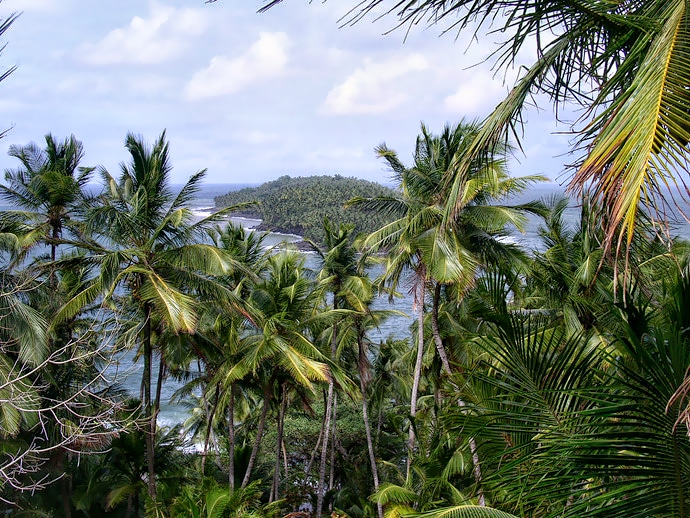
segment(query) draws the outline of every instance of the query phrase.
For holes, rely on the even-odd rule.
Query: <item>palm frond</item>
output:
[[[422,513],[417,513],[409,515],[410,517],[421,518],[517,518],[516,516],[499,510],[488,507],[483,507],[475,505],[462,505],[438,509]]]

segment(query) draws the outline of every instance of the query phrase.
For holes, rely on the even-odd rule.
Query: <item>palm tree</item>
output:
[[[223,371],[226,385],[242,379],[250,373],[262,389],[264,399],[256,437],[242,484],[243,489],[249,484],[261,441],[269,406],[275,392],[276,384],[280,386],[279,404],[287,401],[286,389],[297,387],[313,390],[313,382],[328,382],[332,372],[306,332],[311,320],[327,318],[327,314],[316,314],[320,293],[304,272],[304,258],[293,252],[281,252],[268,258],[265,276],[252,288],[249,302],[255,312],[255,320],[249,329],[242,335],[238,350],[239,360]],[[273,497],[277,491],[277,482],[274,478]],[[282,439],[279,433],[277,446],[279,450]]]
[[[228,471],[230,489],[234,489],[235,481],[234,455],[235,451],[235,397],[237,381],[232,378],[228,381],[228,370],[233,368],[238,360],[241,336],[247,329],[246,317],[241,314],[228,314],[211,301],[203,310],[197,342],[195,346],[197,357],[203,365],[203,372],[179,392],[187,395],[195,388],[200,386],[206,395],[202,400],[211,403],[210,411],[205,414],[206,429],[202,461],[202,474],[204,471],[205,459],[212,428],[227,410],[227,430],[229,445],[229,462]],[[209,235],[214,244],[230,255],[241,267],[219,278],[219,282],[236,293],[239,298],[247,300],[265,265],[268,252],[264,247],[265,235],[247,231],[241,227],[229,223],[223,228],[216,226],[210,230]]]
[[[133,340],[143,358],[142,391],[143,418],[146,428],[149,497],[156,499],[156,481],[154,459],[154,442],[156,434],[156,418],[159,406],[161,375],[155,401],[152,397],[152,359],[157,340],[166,333],[195,333],[199,316],[194,301],[211,298],[232,312],[239,307],[235,295],[216,281],[214,276],[226,274],[237,266],[230,256],[204,241],[205,229],[233,207],[193,224],[188,204],[198,190],[206,171],[197,172],[176,194],[170,186],[169,146],[163,132],[150,149],[139,136],[128,134],[125,145],[131,156],[131,164],[122,164],[120,177],[116,180],[105,168],[100,171],[106,189],[99,199],[100,203],[89,212],[87,222],[90,230],[101,237],[91,244],[91,260],[98,263],[100,268],[98,277],[62,311],[66,316],[85,301],[94,299],[101,293],[106,304],[118,303],[120,311],[124,311],[126,302],[139,320],[123,338]],[[160,374],[166,366],[161,356]]]
[[[336,313],[340,310],[347,310],[358,314],[360,318],[355,317],[355,323],[344,322],[345,331],[357,329],[356,337],[359,349],[360,360],[359,364],[361,389],[366,433],[371,466],[375,489],[378,490],[379,481],[367,411],[364,368],[366,364],[363,341],[364,337],[361,320],[369,311],[369,305],[373,296],[372,286],[367,276],[359,271],[356,251],[352,243],[354,226],[341,224],[337,229],[326,217],[323,222],[324,236],[324,250],[310,241],[311,248],[318,254],[322,264],[318,276],[320,284],[328,290],[332,299],[332,308]],[[334,390],[334,380],[330,379],[325,408],[323,431],[322,450],[317,489],[317,499],[316,516],[321,517],[325,487],[325,472],[332,413],[336,397]],[[337,362],[338,343],[341,339],[339,321],[335,321],[331,330],[331,361]],[[335,422],[333,424],[333,441],[335,441]],[[382,509],[379,505],[379,518],[382,518]]]
[[[465,170],[463,176],[458,176],[454,166],[463,159],[479,128],[475,125],[462,122],[452,128],[447,125],[441,135],[435,137],[422,124],[422,134],[417,138],[414,167],[408,168],[402,164],[395,153],[382,144],[376,151],[387,161],[397,180],[402,194],[400,198],[353,199],[350,203],[397,216],[396,220],[366,238],[365,244],[370,251],[386,251],[386,270],[382,279],[394,291],[408,269],[413,272],[414,305],[417,309],[417,350],[409,413],[414,420],[417,408],[417,396],[421,375],[424,350],[424,307],[428,284],[437,285],[433,300],[434,339],[445,373],[451,374],[450,364],[438,330],[437,318],[440,288],[444,284],[455,284],[462,295],[472,284],[483,262],[505,255],[514,255],[514,248],[499,242],[508,224],[521,228],[524,222],[523,210],[537,210],[536,206],[509,207],[489,204],[512,194],[519,192],[532,182],[542,180],[540,176],[510,178],[505,171],[505,162],[500,150],[492,161],[475,161],[472,168]],[[455,214],[452,225],[444,225],[443,220],[450,188],[455,185],[462,185],[462,209]],[[414,426],[410,429],[408,469],[414,445]]]
[[[483,325],[477,328],[481,336],[467,338],[480,347],[479,355],[468,365],[461,390],[468,407],[462,411],[455,409],[442,421],[450,435],[461,431],[475,437],[483,462],[484,485],[492,505],[516,514],[534,516],[601,516],[612,513],[629,516],[685,516],[688,496],[685,471],[688,465],[688,444],[673,424],[681,408],[677,400],[666,406],[676,384],[682,379],[688,362],[686,330],[687,280],[683,273],[685,258],[678,249],[675,257],[653,257],[640,267],[646,271],[627,282],[628,292],[615,303],[612,295],[601,298],[597,308],[597,329],[571,330],[557,312],[534,312],[512,309],[506,301],[510,282],[492,275],[471,295],[472,305]]]
[[[49,354],[48,323],[41,313],[29,305],[25,293],[30,289],[36,289],[36,283],[5,271],[0,276],[0,378],[2,382],[0,386],[0,434],[5,441],[17,436],[21,429],[32,429],[38,422],[39,415],[37,411],[41,404],[40,393],[35,381],[41,365]],[[15,477],[14,461],[10,458],[1,462],[2,472],[1,484],[7,482]],[[17,467],[16,477],[21,475],[21,462]]]
[[[52,135],[45,135],[46,146],[43,150],[33,143],[26,146],[11,146],[8,154],[22,162],[19,168],[5,170],[5,180],[8,185],[0,185],[0,193],[7,202],[22,208],[22,210],[7,211],[3,217],[21,218],[32,233],[36,234],[34,242],[50,245],[50,260],[54,262],[57,257],[56,252],[65,228],[79,234],[78,221],[73,218],[82,209],[86,197],[85,186],[90,180],[94,168],[79,166],[84,154],[82,143],[73,135],[58,143]]]

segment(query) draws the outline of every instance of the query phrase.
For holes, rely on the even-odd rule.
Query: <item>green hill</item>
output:
[[[260,229],[301,235],[316,242],[323,242],[323,220],[325,216],[335,223],[354,223],[356,232],[370,233],[390,221],[390,217],[356,208],[344,209],[344,204],[353,197],[395,196],[395,191],[376,183],[355,178],[349,178],[338,175],[323,176],[297,177],[283,176],[273,181],[265,183],[257,187],[238,190],[215,198],[216,207],[221,208],[240,203],[253,201],[258,203],[255,209],[242,212],[243,216],[260,218],[264,221]]]

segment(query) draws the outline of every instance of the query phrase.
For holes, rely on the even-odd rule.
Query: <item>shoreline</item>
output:
[[[230,214],[224,218],[228,221],[240,225],[246,230],[253,232],[261,232],[281,239],[270,246],[275,246],[281,242],[296,243],[304,243],[304,236],[286,231],[285,232],[263,227],[263,219],[247,213],[238,215]],[[220,209],[216,207],[205,207],[191,209],[193,213],[196,217],[202,218],[207,217]]]

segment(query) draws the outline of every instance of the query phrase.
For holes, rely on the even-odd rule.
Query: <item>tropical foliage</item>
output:
[[[94,170],[78,166],[81,145],[73,136],[61,142],[48,135],[45,150],[34,145],[11,148],[21,167],[8,171],[4,193],[15,209],[3,212],[0,349],[0,495],[12,516],[27,513],[84,516],[427,517],[686,516],[690,498],[690,444],[686,431],[690,250],[684,241],[662,242],[652,224],[636,226],[625,258],[608,249],[597,196],[582,195],[575,218],[572,200],[558,198],[512,205],[506,198],[541,178],[510,178],[503,153],[475,163],[460,180],[453,165],[465,160],[481,127],[463,122],[435,134],[423,126],[409,167],[384,145],[377,150],[400,184],[397,192],[349,201],[384,216],[382,227],[356,239],[352,222],[321,220],[322,242],[309,242],[312,253],[265,248],[261,235],[225,223],[224,216],[247,205],[232,206],[204,219],[195,218],[189,207],[205,173],[197,173],[177,191],[170,184],[170,153],[164,132],[149,146],[140,136],[126,136],[127,159],[116,176],[100,168],[101,189],[91,193],[82,180]],[[184,426],[162,427],[159,418],[164,388],[173,378],[179,387],[174,398],[191,409]],[[528,251],[511,241],[528,217],[540,220],[538,249]],[[120,361],[138,366],[140,391],[126,394],[119,385]],[[413,320],[375,297],[395,299],[403,291],[417,316]],[[443,218],[458,184],[464,194],[451,222]],[[394,320],[395,336],[380,336],[385,320]]]
[[[501,1],[365,0],[353,14],[354,21],[383,6],[405,24],[446,22],[458,30],[490,24],[510,35],[497,53],[499,66],[510,64],[529,41],[537,44],[537,61],[523,73],[507,98],[483,122],[448,125],[437,135],[422,124],[410,166],[383,144],[376,152],[392,171],[397,190],[340,177],[282,178],[258,188],[232,193],[216,201],[222,210],[200,220],[189,208],[205,177],[202,169],[178,189],[172,188],[170,150],[164,131],[151,145],[132,133],[125,138],[126,159],[117,173],[81,164],[85,149],[75,136],[9,148],[17,167],[8,169],[0,193],[10,207],[0,212],[0,498],[5,516],[222,517],[537,517],[687,517],[690,513],[690,244],[659,231],[658,216],[672,205],[663,190],[683,182],[690,131],[688,124],[687,6],[680,1],[550,3]],[[575,100],[586,108],[578,146],[583,151],[574,176],[575,199],[557,198],[512,205],[510,198],[542,178],[514,178],[507,174],[507,135],[519,121],[528,96],[545,92],[555,104]],[[305,234],[311,254],[266,247],[261,235],[226,223],[230,212],[259,215],[270,228]],[[173,397],[191,410],[185,425],[160,426],[163,390],[173,379],[179,388]],[[528,251],[513,240],[529,219],[537,220],[539,245]],[[393,310],[378,298],[408,297],[415,319]],[[121,385],[127,362],[140,380],[140,390],[128,394]],[[380,334],[385,321],[393,321],[391,337]],[[13,16],[0,23],[0,35],[12,24]]]

